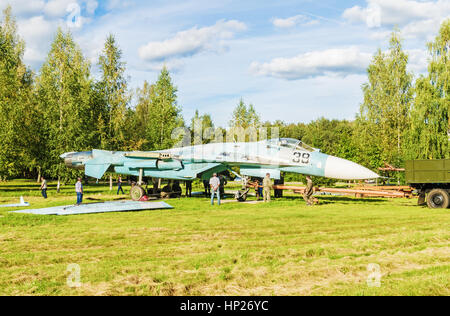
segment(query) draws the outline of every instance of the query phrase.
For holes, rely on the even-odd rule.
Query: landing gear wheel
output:
[[[428,207],[433,208],[448,208],[450,204],[450,197],[449,193],[445,190],[441,189],[435,189],[428,193],[427,199],[427,203]]]
[[[245,202],[247,198],[247,196],[248,190],[246,191],[237,191],[235,195],[236,200],[240,202]]]
[[[136,185],[132,187],[130,191],[130,194],[133,201],[139,201],[145,194],[145,190],[140,186]]]

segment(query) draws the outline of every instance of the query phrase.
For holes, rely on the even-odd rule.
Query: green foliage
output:
[[[154,150],[170,148],[179,141],[179,138],[172,136],[176,129],[184,126],[184,122],[181,113],[181,109],[177,103],[177,89],[173,84],[172,79],[166,67],[164,67],[161,72],[157,81],[152,88],[147,85],[147,87],[142,95],[138,107],[142,101],[141,111],[145,114],[145,119],[143,132],[147,142],[144,148],[147,150]]]
[[[197,109],[193,118],[192,118],[190,127],[192,144],[198,145],[199,144],[206,144],[211,142],[214,138],[214,125],[210,115],[208,114],[204,114],[200,116]]]
[[[258,113],[257,113],[253,104],[246,105],[242,98],[239,103],[236,107],[233,112],[231,121],[229,123],[229,129],[227,133],[227,141],[256,141],[258,138],[258,130],[261,125],[260,121],[260,117]]]
[[[3,19],[0,25],[0,139],[0,179],[17,176],[21,170],[26,169],[34,163],[33,154],[34,147],[29,145],[29,141],[26,137],[33,137],[36,125],[33,116],[36,110],[33,103],[31,106],[32,92],[32,72],[23,64],[23,56],[25,47],[24,43],[17,34],[17,28],[15,20],[11,14],[11,7],[7,7],[3,12]],[[29,109],[26,108],[31,105]]]
[[[405,133],[408,123],[408,113],[413,99],[412,80],[413,76],[407,70],[408,57],[402,48],[401,41],[398,31],[393,31],[391,38],[389,52],[383,53],[380,49],[373,58],[371,65],[367,69],[369,82],[363,85],[364,100],[357,118],[357,134],[361,142],[361,151],[365,161],[373,167],[379,167],[383,161],[397,165],[402,164]]]
[[[450,18],[442,24],[439,34],[434,41],[428,44],[430,59],[427,76],[421,76],[416,82],[416,98],[410,113],[410,124],[408,136],[407,155],[408,159],[435,159],[450,158],[450,83]]]
[[[131,98],[122,53],[113,34],[107,37],[98,62],[102,77],[98,81],[91,78],[91,66],[70,34],[58,29],[47,58],[36,77],[23,62],[25,44],[18,35],[15,21],[9,6],[4,12],[0,25],[0,127],[0,180],[20,176],[31,177],[41,173],[51,178],[61,177],[67,179],[82,174],[65,167],[59,156],[64,152],[90,150],[94,148],[113,150],[159,150],[175,146],[186,131],[177,98],[177,90],[168,70],[164,67],[155,83],[144,82],[143,87],[136,90],[135,107],[130,105]],[[355,121],[319,119],[308,123],[262,122],[253,104],[246,105],[242,98],[233,112],[226,141],[252,141],[266,137],[285,137],[298,139],[328,154],[346,158],[374,169],[387,162],[400,167],[406,159],[422,158],[431,159],[450,157],[450,85],[450,19],[443,23],[435,40],[428,44],[430,58],[427,76],[419,76],[413,87],[413,76],[407,72],[408,55],[403,51],[399,31],[393,31],[388,52],[377,51],[368,70],[368,82],[363,86],[364,100]],[[191,140],[195,143],[218,141],[210,115],[197,112],[191,122]],[[304,181],[301,175],[289,175],[286,179]],[[316,179],[316,183],[325,183],[323,179]]]
[[[230,127],[241,127],[245,129],[252,127],[258,128],[260,124],[260,118],[255,109],[252,103],[247,106],[244,102],[242,98],[239,103],[234,110],[232,115],[232,119],[230,122]]]
[[[97,109],[91,101],[93,97],[93,83],[90,77],[90,64],[83,56],[81,51],[74,41],[70,33],[65,33],[59,28],[46,61],[43,65],[37,81],[37,96],[40,110],[43,114],[44,120],[41,138],[41,148],[46,154],[46,159],[43,166],[46,173],[52,177],[72,177],[76,174],[64,166],[59,156],[64,152],[89,150],[96,141],[98,135],[96,127],[98,122]]]
[[[122,150],[125,145],[126,141],[124,133],[125,124],[127,117],[127,107],[130,97],[127,88],[127,81],[124,74],[125,70],[125,63],[121,61],[122,52],[119,48],[113,35],[109,35],[106,40],[102,53],[99,58],[99,64],[102,74],[102,78],[99,85],[104,101],[100,108],[102,133],[101,134],[101,148],[109,150]]]

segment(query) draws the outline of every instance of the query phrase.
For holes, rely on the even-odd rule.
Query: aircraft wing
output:
[[[91,156],[87,160],[83,162],[85,173],[88,176],[100,179],[107,170],[120,174],[139,176],[140,170],[143,169],[143,176],[150,177],[180,180],[191,180],[201,176],[204,179],[209,179],[214,172],[220,172],[226,170],[227,166],[218,162],[200,163],[175,159],[170,154],[155,152],[114,152],[99,150],[93,150]],[[72,164],[76,163],[74,155],[69,158]]]
[[[196,178],[200,178],[206,180],[211,178],[213,173],[218,173],[227,170],[227,166],[223,164],[219,163],[187,163],[183,165],[183,169],[177,170],[165,170],[149,169],[144,170],[144,175],[150,177],[178,180],[192,180]]]

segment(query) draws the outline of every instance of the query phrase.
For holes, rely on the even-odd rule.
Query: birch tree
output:
[[[32,103],[32,87],[33,77],[32,72],[23,64],[23,56],[25,47],[25,43],[20,38],[17,33],[17,26],[14,18],[11,13],[11,7],[8,6],[3,12],[3,17],[0,24],[0,136],[0,179],[4,179],[20,175],[21,172],[27,169],[36,167],[36,161],[33,157],[33,151],[36,147],[36,138],[31,138],[38,119],[37,115],[34,122],[31,116],[35,113],[34,103]]]
[[[358,129],[357,137],[361,144],[361,150],[372,167],[377,167],[386,162],[398,165],[402,163],[405,134],[408,124],[408,115],[413,97],[412,81],[413,77],[407,70],[408,56],[403,50],[399,33],[394,31],[391,37],[389,49],[387,53],[378,50],[367,70],[369,82],[363,85],[364,101],[360,108],[360,112],[357,117]]]
[[[450,147],[449,143],[450,133],[450,30],[450,18],[441,25],[439,33],[433,42],[428,44],[429,57],[428,75],[420,77],[416,82],[415,90],[416,94],[415,102],[411,111],[411,116],[408,143],[408,158],[413,159],[435,159],[450,158]]]
[[[74,177],[81,173],[66,168],[59,156],[65,152],[90,150],[97,136],[97,111],[92,101],[93,85],[90,75],[90,64],[83,56],[81,50],[75,43],[70,33],[65,33],[60,29],[58,29],[50,51],[37,79],[37,95],[40,109],[44,117],[43,131],[41,142],[42,150],[45,151],[47,157],[45,167],[48,174],[53,177],[63,178]]]

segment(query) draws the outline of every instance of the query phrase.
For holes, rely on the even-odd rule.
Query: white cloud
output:
[[[195,27],[188,30],[179,32],[172,38],[158,42],[150,42],[144,46],[140,47],[139,52],[140,59],[141,58],[148,61],[160,61],[173,58],[191,56],[207,50],[219,50],[223,49],[224,40],[232,38],[236,32],[242,31],[246,29],[246,25],[244,23],[234,20],[227,21],[221,20],[214,25],[207,27],[199,28]]]
[[[349,48],[324,50],[305,53],[292,58],[276,58],[266,63],[253,62],[250,67],[250,71],[254,74],[263,76],[267,76],[291,80],[303,79],[325,75],[332,74],[344,76],[357,73],[363,73],[370,62],[372,55],[368,53],[364,53],[354,46]]]
[[[42,15],[38,15],[27,19],[18,20],[18,31],[20,35],[26,42],[26,46],[24,58],[26,62],[34,65],[44,60],[46,53],[49,49],[48,44],[51,40],[59,22],[48,20]]]
[[[47,16],[54,17],[61,17],[66,15],[68,11],[66,11],[70,4],[77,3],[77,1],[71,0],[51,0],[47,2],[45,6],[44,11]]]
[[[162,62],[158,62],[148,63],[146,65],[140,66],[140,70],[145,70],[147,71],[158,72],[158,73],[163,69],[161,68],[165,67],[172,73],[176,73],[180,71],[186,65],[185,61],[184,61],[180,59],[175,59],[166,61]]]
[[[108,10],[120,9],[123,9],[131,6],[132,4],[132,2],[127,0],[108,0],[106,6]]]
[[[429,55],[427,51],[423,49],[412,49],[408,50],[405,51],[408,55],[408,69],[414,73],[416,75],[421,74],[425,74],[427,71]]]
[[[38,67],[41,62],[43,62],[49,49],[49,46],[58,27],[68,28],[67,18],[78,12],[73,11],[74,4],[78,4],[80,9],[85,8],[87,14],[94,14],[99,2],[93,0],[59,0],[43,1],[33,0],[29,1],[17,0],[12,5],[13,13],[17,18],[18,30],[19,34],[25,41],[26,45],[24,57],[25,62],[29,63],[34,67]],[[76,19],[79,27],[70,29],[74,32],[81,30],[83,25],[89,23],[92,19],[88,17],[80,15],[76,15]],[[68,8],[72,8],[72,10],[67,11]]]
[[[272,22],[275,27],[282,28],[291,28],[301,24],[302,25],[308,25],[306,26],[318,24],[320,22],[316,20],[313,20],[310,18],[304,15],[297,15],[287,18],[284,19],[280,18],[273,18]]]
[[[94,0],[45,0],[9,0],[3,1],[0,1],[0,9],[4,9],[7,5],[11,5],[13,13],[15,16],[20,18],[39,15],[44,15],[48,18],[62,18],[68,14],[67,9],[73,4],[77,4],[81,7],[85,8],[87,14],[90,15],[94,14],[98,6],[98,1]]]
[[[388,41],[391,36],[392,32],[392,30],[388,30],[390,31],[377,31],[370,33],[369,37],[374,40],[381,41]]]
[[[39,13],[45,6],[45,1],[41,0],[16,0],[12,1],[7,1],[0,3],[0,9],[2,9],[3,10],[6,6],[11,5],[12,9],[14,15],[20,15],[18,16],[26,15],[30,15]]]
[[[42,36],[46,36],[50,33],[55,31],[55,25],[49,21],[44,18],[44,16],[36,16],[29,19],[19,21],[18,26],[20,35],[24,37],[28,41],[37,38],[41,38]]]
[[[96,10],[98,6],[98,2],[94,0],[86,0],[86,9],[87,13],[91,15],[95,13],[95,9]]]
[[[428,37],[433,35],[438,31],[439,27],[443,20],[450,17],[450,1],[446,0],[430,1],[400,0],[393,1],[389,0],[367,0],[367,7],[355,6],[344,11],[343,18],[350,22],[357,23],[365,23],[370,28],[386,26],[388,27],[399,26],[402,30],[402,34],[406,37]]]

